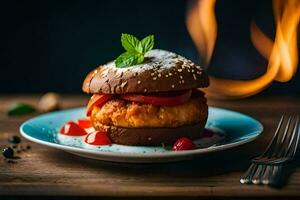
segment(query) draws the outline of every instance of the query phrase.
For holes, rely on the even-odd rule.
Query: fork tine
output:
[[[286,152],[285,157],[288,157],[292,159],[295,156],[299,142],[300,129],[299,128],[299,116],[297,116],[293,129],[292,138],[287,148]],[[293,144],[294,142],[294,146]]]
[[[248,169],[240,180],[241,183],[243,184],[247,184],[252,182],[252,175],[254,172],[256,168],[256,164],[254,163],[252,163]]]
[[[241,183],[248,183],[261,184],[263,180],[263,177],[265,173],[266,167],[259,164],[252,163],[251,165],[245,174],[244,177],[241,178]],[[272,150],[277,146],[274,146],[280,138],[278,138],[280,134],[280,130],[281,130],[285,115],[282,115],[278,124],[276,131],[266,149],[261,156],[258,157],[262,158],[271,155],[273,151]]]
[[[262,183],[267,185],[268,183],[269,185],[269,178],[271,175],[273,171],[273,165],[266,165],[265,173],[264,174],[262,178]]]
[[[273,145],[273,148],[270,148],[270,150],[268,154],[266,154],[267,159],[268,158],[275,157],[281,154],[285,151],[284,144],[288,141],[290,140],[290,127],[292,118],[290,115],[285,126],[283,134],[279,134],[283,131],[279,131],[281,130],[281,127],[277,127],[279,128],[276,131],[278,130],[279,133],[277,133],[278,135]],[[266,182],[264,179],[264,175],[268,172],[269,173],[273,171],[273,168],[267,168],[267,165],[259,164],[256,172],[254,173],[252,182],[255,184],[260,184]],[[270,182],[270,180],[266,181],[269,182]]]
[[[271,140],[266,149],[261,156],[254,158],[251,165],[240,181],[242,183],[266,184],[271,184],[275,185],[275,184],[279,183],[279,176],[282,170],[282,166],[273,165],[269,165],[264,162],[268,162],[273,159],[279,159],[278,156],[283,157],[288,156],[292,158],[295,155],[300,138],[299,115],[296,119],[290,115],[287,120],[287,115],[282,115],[276,130]],[[259,160],[259,163],[255,162]]]
[[[258,164],[258,165],[257,169],[252,178],[252,182],[255,184],[261,184],[262,182],[262,178],[264,174],[266,169],[266,165]]]
[[[284,146],[285,146],[284,144],[288,135],[290,128],[290,126],[292,118],[291,115],[288,119],[283,135],[281,138],[277,138],[280,140],[278,141],[277,139],[277,141],[273,149],[272,148],[273,152],[271,153],[271,157],[276,157],[282,153],[282,151],[286,150],[285,149]]]
[[[258,166],[260,165],[253,163],[253,167],[251,172],[249,173],[248,180],[249,178],[249,183],[253,183],[253,177],[255,173],[258,169]]]
[[[278,160],[287,159],[291,159],[295,155],[299,141],[299,117],[297,116],[295,120],[291,120],[294,121],[293,125],[289,123],[288,124],[288,128],[287,126],[285,130],[289,132],[287,137],[288,137],[287,141],[279,148],[281,148],[280,155],[281,158]],[[263,180],[263,182],[265,182],[271,186],[275,186],[277,187],[281,186],[284,182],[283,177],[284,179],[283,172],[284,164],[279,162],[278,164],[272,165],[271,166],[272,171],[270,171],[268,179]],[[288,130],[291,129],[290,131]]]

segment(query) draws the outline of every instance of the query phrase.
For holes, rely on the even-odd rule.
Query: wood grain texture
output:
[[[123,164],[104,162],[82,158],[60,151],[29,142],[23,139],[23,144],[30,144],[32,149],[21,154],[21,158],[13,164],[0,159],[0,195],[6,195],[13,196],[17,195],[82,196],[133,197],[133,196],[154,197],[158,196],[163,197],[252,197],[285,197],[300,196],[300,168],[298,167],[290,178],[287,186],[281,189],[273,189],[265,186],[243,185],[239,183],[239,179],[248,167],[250,159],[262,152],[274,132],[280,116],[283,112],[290,113],[300,113],[300,97],[276,96],[261,97],[263,96],[236,101],[209,101],[209,105],[224,107],[243,112],[256,118],[262,122],[265,127],[265,131],[261,137],[252,143],[233,149],[217,153],[213,153],[188,161],[164,164]],[[0,147],[3,148],[8,145],[7,140],[9,136],[19,134],[18,128],[21,123],[32,116],[22,117],[9,117],[5,116],[5,110],[12,101],[19,101],[36,104],[39,96],[0,96]],[[84,96],[63,96],[63,108],[83,106],[87,103],[88,97]]]

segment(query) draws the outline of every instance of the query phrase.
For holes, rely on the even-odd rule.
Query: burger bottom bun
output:
[[[126,128],[111,126],[106,126],[99,124],[94,125],[95,130],[105,130],[108,134],[112,142],[118,144],[137,146],[156,146],[164,144],[171,145],[175,143],[178,139],[182,137],[186,137],[190,139],[196,139],[200,138],[207,120],[207,118],[196,124],[177,127],[175,128]]]

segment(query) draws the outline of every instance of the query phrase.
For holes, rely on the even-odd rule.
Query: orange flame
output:
[[[210,87],[204,90],[209,97],[228,99],[241,98],[256,94],[264,89],[268,86],[275,80],[281,82],[288,82],[294,75],[296,73],[298,61],[297,36],[298,31],[297,29],[300,17],[300,0],[273,0],[273,6],[276,25],[276,34],[274,42],[258,28],[253,21],[250,28],[251,34],[251,40],[258,51],[269,61],[268,64],[266,73],[256,79],[250,80],[229,80],[210,76]],[[207,65],[211,59],[217,35],[217,24],[214,12],[215,0],[198,0],[194,6],[189,11],[187,15],[187,27],[190,34],[199,51],[200,55],[204,60],[205,64]]]

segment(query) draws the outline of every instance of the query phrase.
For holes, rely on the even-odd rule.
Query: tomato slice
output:
[[[87,106],[86,115],[89,116],[90,116],[91,113],[94,106],[100,106],[102,105],[113,97],[113,95],[107,94],[94,94],[91,98]]]
[[[191,96],[192,92],[192,90],[186,90],[182,91],[165,93],[158,93],[157,95],[153,94],[146,95],[140,94],[133,94],[121,95],[120,98],[123,99],[136,102],[140,102],[154,105],[167,106],[173,106],[182,104],[189,100]]]
[[[70,122],[66,123],[62,128],[61,126],[60,133],[62,134],[70,136],[82,136],[87,134],[87,133],[84,129],[74,122]]]
[[[85,141],[87,143],[93,145],[108,145],[112,143],[106,132],[100,131],[95,131],[90,133],[86,136]]]
[[[78,119],[77,122],[80,127],[85,128],[91,128],[92,126],[90,119],[86,118],[87,119]]]

